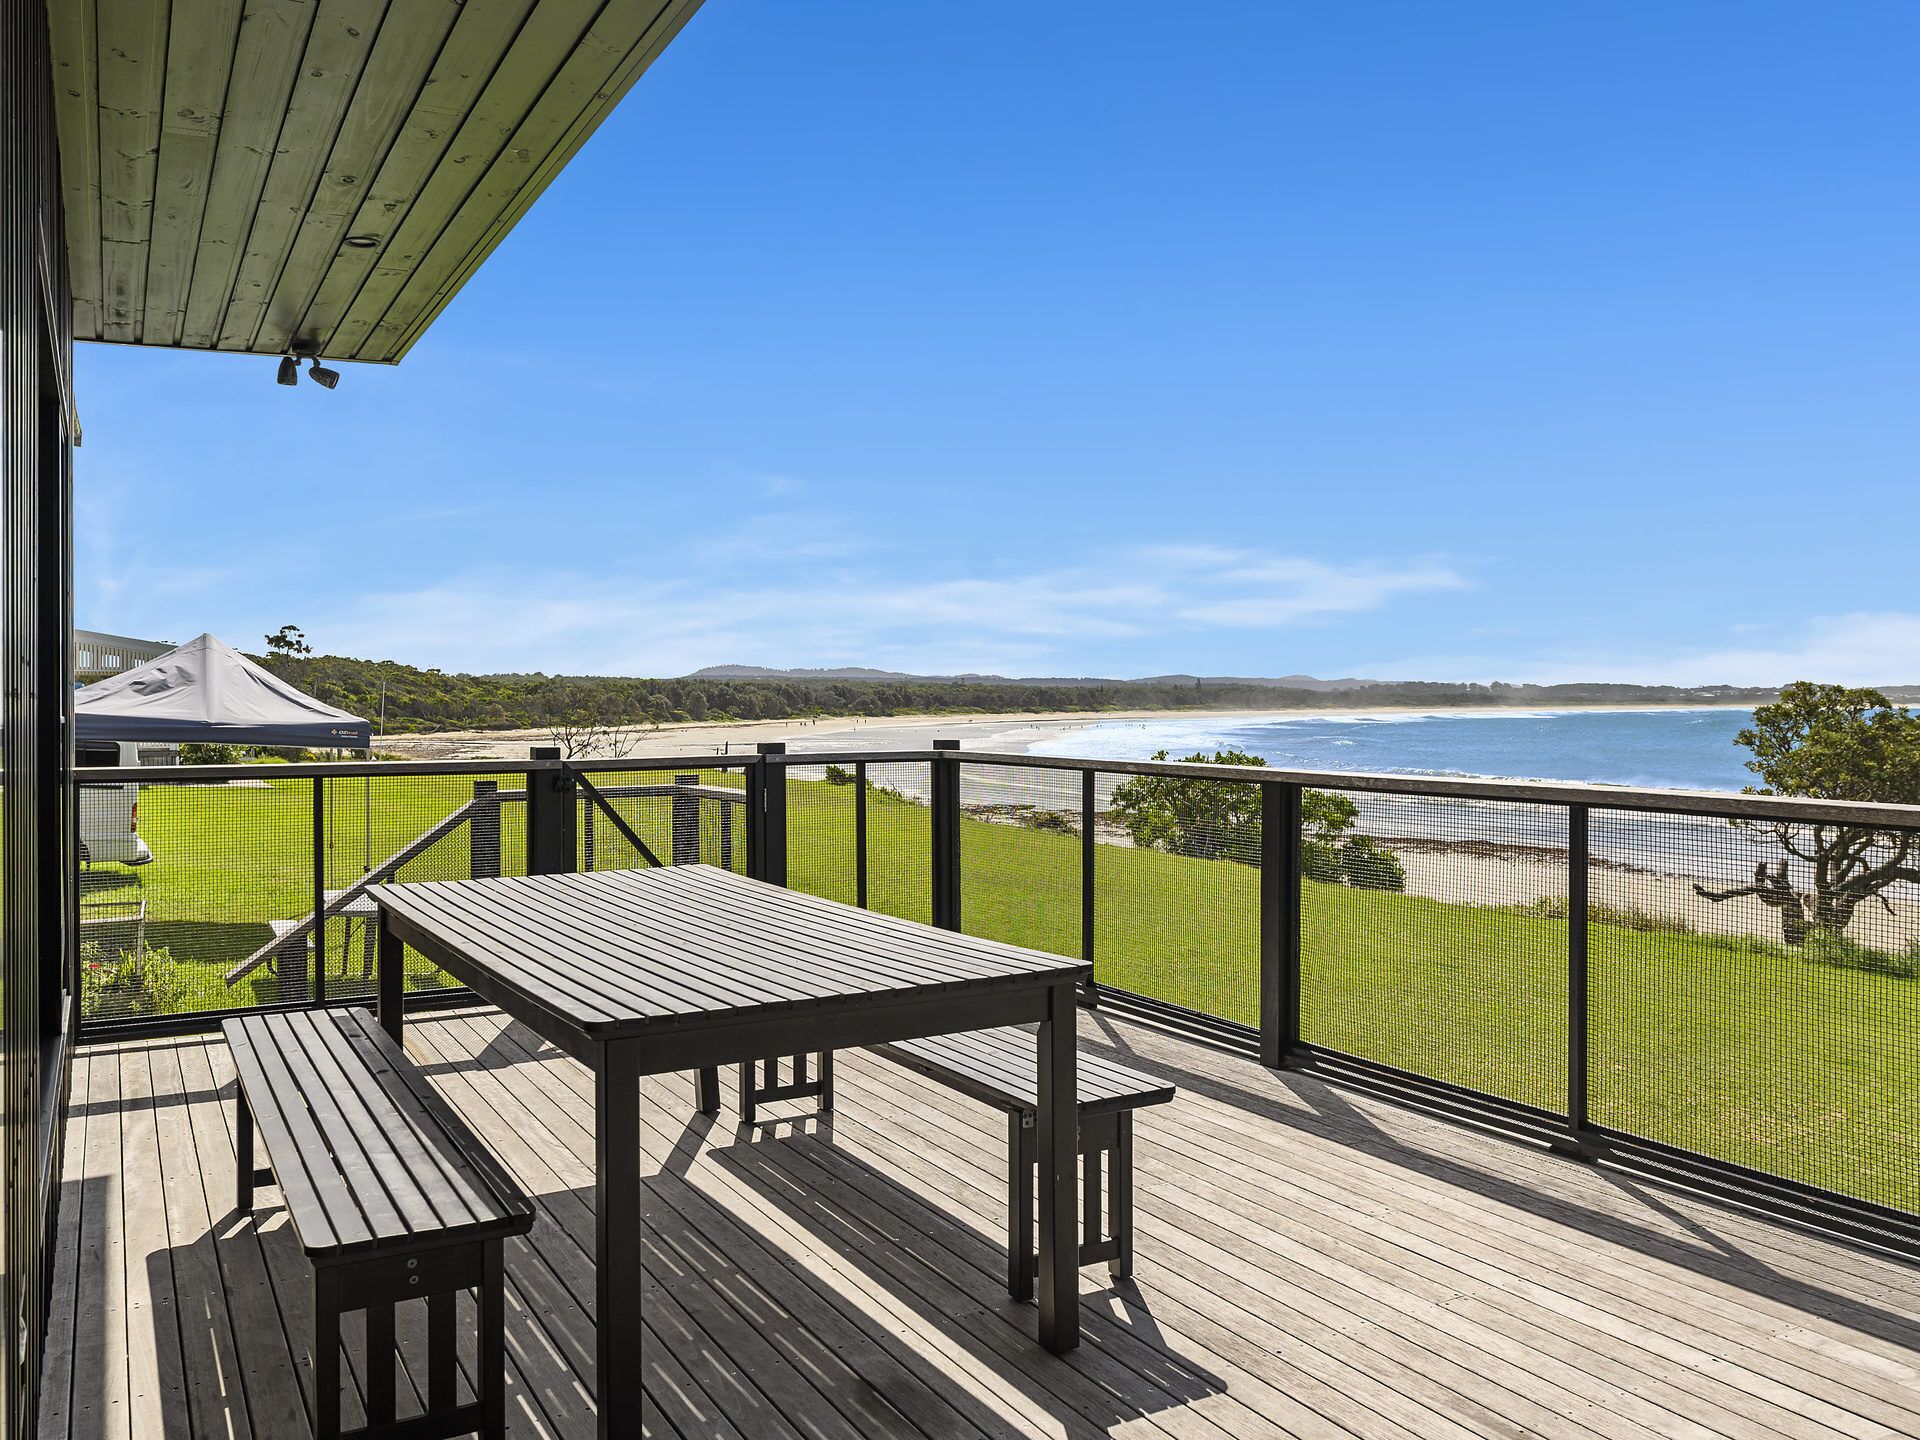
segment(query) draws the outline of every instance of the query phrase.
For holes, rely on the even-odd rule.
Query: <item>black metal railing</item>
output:
[[[1885,852],[1920,837],[1920,810],[1734,795],[963,752],[936,749],[605,761],[206,767],[88,772],[96,832],[135,785],[150,863],[98,860],[82,878],[82,1038],[207,1025],[232,1010],[369,998],[371,889],[389,881],[707,862],[854,904],[1093,962],[1089,999],[1276,1065],[1301,1068],[1585,1158],[1613,1161],[1894,1249],[1920,1250],[1920,892],[1899,880],[1838,911],[1793,852],[1835,839]],[[412,1004],[464,998],[417,956],[408,976]]]

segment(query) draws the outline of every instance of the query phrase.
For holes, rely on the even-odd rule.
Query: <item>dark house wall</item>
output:
[[[5,1124],[0,1169],[0,1265],[0,1438],[17,1440],[34,1435],[48,1270],[45,1246],[61,1182],[56,1167],[64,1107],[69,972],[64,949],[74,910],[67,733],[70,729],[70,587],[71,313],[52,115],[46,10],[38,0],[0,0],[0,293],[0,608],[0,943],[0,1121]]]

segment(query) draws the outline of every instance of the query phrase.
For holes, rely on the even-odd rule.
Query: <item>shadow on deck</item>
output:
[[[1083,1044],[1174,1080],[1181,1098],[1139,1118],[1137,1279],[1114,1286],[1099,1266],[1083,1273],[1087,1343],[1064,1362],[1034,1344],[1035,1312],[1002,1289],[1003,1120],[936,1085],[864,1054],[843,1057],[838,1113],[740,1129],[693,1114],[688,1077],[661,1076],[644,1086],[645,1198],[648,1434],[660,1437],[1335,1437],[1575,1436],[1906,1437],[1920,1430],[1920,1270],[1543,1154],[1099,1015],[1083,1021]],[[75,1060],[42,1436],[298,1436],[304,1432],[308,1273],[270,1189],[250,1220],[233,1211],[230,1064],[217,1036],[93,1047]],[[583,1069],[494,1012],[475,1009],[410,1024],[408,1049],[538,1201],[537,1226],[508,1250],[509,1430],[515,1437],[592,1435],[592,1081]],[[402,1358],[424,1356],[424,1317],[401,1307]],[[364,1376],[358,1334],[348,1335],[349,1425]],[[420,1404],[403,1370],[402,1416]]]

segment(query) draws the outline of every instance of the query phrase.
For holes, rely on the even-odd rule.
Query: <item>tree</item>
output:
[[[1255,783],[1153,775],[1133,778],[1114,789],[1110,806],[1137,845],[1195,858],[1231,859],[1258,864],[1262,837],[1261,795]],[[1369,837],[1351,833],[1359,815],[1356,804],[1346,796],[1306,789],[1302,795],[1302,869],[1309,878],[1369,889],[1404,891],[1407,877],[1396,855]],[[1265,767],[1266,759],[1236,750],[1188,755],[1180,763]],[[1170,753],[1162,749],[1151,758],[1164,762]]]
[[[313,654],[312,647],[306,640],[303,631],[297,626],[289,624],[281,626],[278,632],[264,636],[267,648],[271,653],[288,657]]]
[[[566,759],[617,758],[630,752],[640,740],[658,729],[658,724],[628,723],[616,716],[605,689],[585,682],[557,677],[541,686],[536,705],[540,727]]]
[[[1748,793],[1799,796],[1827,800],[1920,804],[1920,717],[1893,704],[1878,690],[1797,682],[1784,689],[1777,701],[1755,709],[1754,722],[1734,737],[1754,755],[1745,765],[1766,783],[1746,788]],[[1913,833],[1844,824],[1783,821],[1735,821],[1783,849],[1789,858],[1756,864],[1753,883],[1719,890],[1695,883],[1695,894],[1715,903],[1751,895],[1778,912],[1784,941],[1797,948],[1816,932],[1842,936],[1862,902],[1876,899],[1891,912],[1884,890],[1898,882],[1920,884],[1920,852]]]

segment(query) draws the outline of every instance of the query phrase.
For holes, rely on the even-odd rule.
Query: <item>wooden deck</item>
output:
[[[1087,1343],[1062,1362],[1033,1343],[1035,1309],[1010,1304],[1001,1289],[1004,1119],[868,1054],[843,1056],[836,1116],[734,1131],[731,1108],[714,1123],[693,1116],[690,1077],[662,1076],[645,1087],[649,1341],[643,1356],[654,1437],[797,1440],[801,1437],[1333,1437],[1843,1437],[1898,1440],[1920,1433],[1920,1270],[1825,1242],[1143,1029],[1087,1016],[1084,1043],[1182,1086],[1177,1102],[1139,1116],[1139,1274],[1119,1290],[1086,1271]],[[75,1061],[42,1436],[303,1436],[307,1274],[269,1189],[255,1225],[234,1214],[230,1061],[217,1037],[90,1048]],[[592,1435],[591,1082],[584,1070],[488,1010],[410,1024],[407,1046],[539,1202],[535,1232],[508,1249],[509,1426],[514,1437]],[[416,1306],[403,1308],[403,1348],[424,1347]]]

